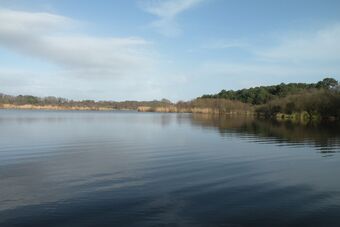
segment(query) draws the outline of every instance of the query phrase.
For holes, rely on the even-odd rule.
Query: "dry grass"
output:
[[[26,104],[22,105],[6,104],[2,104],[1,106],[0,104],[0,108],[7,109],[28,109],[47,110],[96,110],[105,111],[112,110],[112,108],[100,107],[94,107],[76,106],[65,106],[47,105],[36,105]]]

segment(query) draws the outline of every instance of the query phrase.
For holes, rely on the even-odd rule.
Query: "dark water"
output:
[[[0,226],[223,226],[340,226],[340,126],[335,124],[324,125],[300,125],[238,118],[214,117],[205,115],[116,112],[69,112],[0,110]]]

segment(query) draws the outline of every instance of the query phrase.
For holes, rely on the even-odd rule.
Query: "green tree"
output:
[[[316,87],[319,88],[323,88],[330,89],[334,88],[338,85],[338,81],[333,78],[326,78],[321,81],[317,83]]]

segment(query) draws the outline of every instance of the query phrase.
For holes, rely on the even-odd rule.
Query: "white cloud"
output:
[[[230,52],[229,58],[222,59],[219,57],[203,60],[195,70],[195,79],[189,78],[190,81],[197,81],[196,88],[201,91],[196,94],[198,95],[205,93],[215,93],[222,89],[238,89],[255,86],[294,82],[316,82],[327,76],[333,77],[338,80],[340,79],[340,23],[332,24],[322,28],[306,31],[289,31],[277,38],[272,35],[266,34],[266,40],[261,40],[264,45],[253,44],[260,41],[254,38],[245,42],[225,39],[205,42],[207,43],[201,46],[209,51],[216,49],[223,51],[226,55]],[[233,52],[228,49],[233,47],[242,48],[242,51],[247,51],[243,58],[239,59],[232,56]]]
[[[288,61],[298,63],[304,63],[313,61],[315,62],[322,63],[332,61],[340,61],[340,24],[335,24],[335,25],[322,28],[312,32],[301,32],[299,33],[295,32],[289,33],[283,36],[279,41],[278,45],[276,46],[255,51],[258,57],[262,58],[266,60],[277,61]]]
[[[218,50],[225,51],[226,54],[230,48],[237,48],[242,49],[242,51],[248,52],[249,56],[253,56],[253,59],[262,63],[266,62],[267,64],[276,63],[311,64],[313,63],[322,64],[328,63],[333,64],[335,62],[340,60],[340,23],[336,23],[332,25],[328,25],[318,29],[311,30],[289,31],[274,34],[266,34],[260,37],[252,37],[252,39],[220,39],[210,40],[201,45],[201,49]]]
[[[158,17],[159,19],[154,22],[150,25],[155,28],[162,34],[166,36],[175,36],[179,35],[181,31],[176,21],[176,17],[180,14],[194,7],[204,0],[145,0],[140,3],[143,10],[149,13]]]
[[[18,67],[7,70],[8,66],[0,62],[0,76],[1,92],[15,94],[30,94],[42,96],[52,95],[78,99],[98,99],[119,100],[132,99],[143,100],[167,97],[173,100],[194,98],[204,93],[212,93],[222,89],[232,89],[253,86],[262,84],[301,81],[314,82],[329,74],[339,80],[340,68],[338,63],[340,59],[340,25],[338,24],[314,31],[290,32],[278,40],[266,34],[267,40],[260,40],[267,45],[255,45],[257,38],[236,40],[232,39],[218,39],[213,42],[208,42],[203,48],[208,54],[200,54],[199,58],[193,55],[191,59],[189,55],[173,60],[174,64],[169,63],[161,56],[153,49],[153,44],[139,37],[98,37],[74,32],[81,23],[70,18],[50,13],[38,13],[0,9],[0,46],[24,55],[43,60],[37,64],[49,62],[59,66],[52,69],[42,69],[35,66],[27,68],[13,57]],[[193,0],[173,1],[165,0],[163,1],[144,1],[143,9],[159,18],[154,24],[159,24],[160,31],[173,35],[181,30],[176,26],[176,19],[178,15],[203,1]],[[242,52],[246,57],[233,57],[234,51],[229,48],[242,48]],[[230,51],[230,55],[211,55],[212,49],[219,49],[226,52]],[[269,46],[268,39],[273,43],[277,44]]]
[[[231,57],[224,59],[219,58],[213,59],[208,59],[201,63],[201,67],[197,69],[196,74],[201,76],[198,80],[202,80],[201,85],[205,84],[208,87],[220,87],[215,92],[221,89],[228,88],[226,89],[249,87],[253,86],[274,84],[284,82],[315,82],[327,76],[333,77],[339,80],[340,72],[340,67],[339,63],[340,59],[340,23],[330,25],[311,31],[289,31],[277,38],[272,35],[266,34],[266,40],[262,40],[263,45],[253,44],[259,41],[255,38],[245,41],[224,39],[206,42],[202,47],[210,51],[214,49],[222,50],[227,55],[230,48],[242,48],[242,51],[247,51],[243,58],[239,59],[232,56],[233,52],[231,52]],[[210,82],[211,78],[218,82],[214,83]]]
[[[73,24],[75,22],[71,19],[63,16],[47,13],[42,12],[36,13],[22,11],[18,11],[5,9],[0,9],[0,21],[1,25],[0,28],[2,33],[9,33],[22,34],[42,32],[54,31],[56,28],[62,29]]]
[[[49,13],[40,13],[0,9],[0,47],[19,53],[15,60],[18,68],[11,68],[5,63],[0,65],[0,81],[2,85],[1,92],[13,94],[30,94],[40,96],[46,96],[51,95],[77,99],[86,99],[90,98],[97,99],[119,100],[130,99],[148,99],[162,97],[161,90],[156,90],[153,83],[147,81],[162,81],[158,68],[159,56],[153,48],[153,44],[139,37],[96,37],[75,32],[82,23],[66,17]],[[22,67],[19,56],[27,56],[28,61],[33,58],[40,60],[34,67]],[[39,68],[39,64],[43,66],[47,63],[57,66],[47,70]]]
[[[109,77],[121,77],[133,73],[139,72],[141,73],[151,67],[154,61],[149,43],[143,39],[134,37],[126,37],[122,38],[112,37],[107,37],[101,38],[83,35],[74,35],[66,29],[78,24],[70,18],[48,13],[37,13],[9,10],[0,10],[0,46],[1,46],[32,56],[52,62],[74,73],[74,75],[83,75],[89,77],[98,77],[102,76]]]

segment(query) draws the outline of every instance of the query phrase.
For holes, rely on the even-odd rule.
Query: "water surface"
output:
[[[303,125],[256,120],[248,118],[229,118],[225,116],[123,112],[32,111],[0,110],[0,226],[303,226],[340,226],[340,126],[335,124]]]

